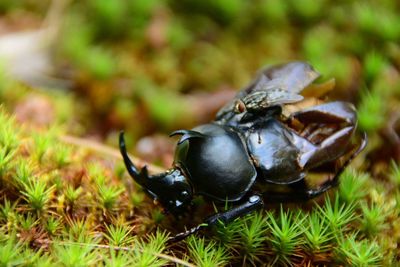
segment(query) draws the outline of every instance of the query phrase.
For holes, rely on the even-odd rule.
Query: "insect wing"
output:
[[[303,96],[278,88],[274,88],[276,89],[272,89],[265,91],[255,91],[249,95],[248,95],[242,100],[245,105],[247,110],[250,111],[260,109],[264,109],[273,106],[277,105],[297,102],[302,100]]]
[[[313,69],[312,66],[307,63],[298,61],[282,65],[278,65],[266,68],[260,72],[256,79],[252,81],[249,85],[239,92],[233,100],[220,109],[215,119],[220,121],[230,120],[235,117],[235,106],[238,101],[245,103],[247,109],[256,111],[258,109],[281,104],[287,104],[300,101],[304,98],[299,94],[303,89],[309,85],[321,75]]]
[[[296,93],[300,93],[303,89],[309,85],[321,75],[313,69],[312,66],[307,63],[303,62],[292,62],[284,65],[280,65],[268,68],[262,71],[262,75],[259,79],[259,81],[256,86],[255,90],[258,90],[258,85],[260,82],[264,84],[266,80],[268,80],[267,84],[264,86],[264,90],[269,90],[275,88],[279,88],[291,92]],[[264,75],[267,79],[262,78]]]

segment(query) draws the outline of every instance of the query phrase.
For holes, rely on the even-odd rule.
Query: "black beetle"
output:
[[[263,197],[272,201],[300,201],[310,199],[321,194],[337,184],[339,175],[350,162],[367,144],[365,133],[357,145],[352,142],[357,123],[356,111],[352,104],[338,101],[325,103],[315,98],[305,98],[298,93],[313,89],[313,95],[317,96],[326,92],[326,87],[311,84],[320,76],[309,64],[302,62],[292,62],[287,64],[275,66],[263,70],[251,84],[237,94],[235,98],[221,109],[212,123],[199,126],[191,130],[180,130],[172,133],[171,136],[180,135],[175,154],[173,167],[164,173],[149,176],[145,166],[140,170],[132,163],[127,154],[123,133],[120,134],[120,150],[129,173],[144,189],[151,197],[157,200],[169,211],[175,214],[181,214],[190,204],[194,195],[202,195],[211,201],[222,202],[230,202],[234,204],[232,209],[212,215],[205,219],[205,223],[191,229],[174,237],[174,241],[180,240],[204,227],[214,225],[218,220],[227,223],[240,216],[263,207]],[[308,172],[325,172],[334,173],[334,177],[329,179],[317,188],[309,188],[305,179]]]

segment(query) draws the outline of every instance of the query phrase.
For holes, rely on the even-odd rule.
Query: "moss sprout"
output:
[[[385,110],[384,105],[384,101],[382,96],[375,89],[374,91],[364,91],[361,97],[361,102],[358,109],[358,115],[360,128],[368,132],[372,132],[381,127],[384,121],[384,114]]]
[[[192,236],[187,239],[187,244],[190,256],[194,262],[198,266],[223,266],[227,264],[229,259],[227,255],[226,251],[222,246],[218,246],[215,242],[211,241],[207,243],[203,238],[197,238]]]
[[[342,237],[342,241],[340,242],[336,252],[339,260],[342,264],[354,266],[380,266],[383,256],[379,246],[376,242],[367,240],[358,241],[355,234],[350,234],[350,235]]]
[[[148,237],[147,243],[143,240],[137,241],[135,245],[137,249],[134,250],[133,266],[164,266],[167,262],[166,260],[157,256],[157,254],[161,253],[165,250],[166,246],[166,242],[169,236],[164,232],[158,231],[154,234],[150,234]]]
[[[304,215],[306,219],[305,219],[304,223],[300,225],[303,230],[305,239],[303,246],[310,255],[316,256],[320,254],[327,253],[332,247],[333,232],[331,231],[326,217],[321,216],[321,214],[314,211],[307,215]]]
[[[275,217],[272,213],[268,213],[268,219],[267,224],[270,234],[268,238],[268,242],[274,252],[273,263],[277,263],[281,264],[286,265],[290,264],[292,256],[295,256],[300,245],[304,242],[302,237],[303,229],[300,225],[304,222],[305,218],[300,212],[287,211],[283,211],[282,206],[281,208],[279,216]]]
[[[25,159],[19,159],[15,165],[15,174],[14,178],[15,182],[15,186],[19,188],[23,188],[24,185],[29,183],[30,181],[34,179],[34,168],[31,162],[30,162]]]
[[[245,261],[249,261],[254,264],[262,262],[259,257],[263,255],[267,232],[268,232],[267,225],[267,218],[261,213],[256,213],[253,215],[247,216],[242,225],[242,227],[237,229],[240,234],[240,241],[236,244],[237,248],[240,252]]]
[[[367,183],[369,177],[365,174],[356,173],[353,169],[347,168],[340,177],[340,181],[338,194],[341,202],[345,203],[350,204],[359,200],[364,197],[367,193],[366,187]]]
[[[321,215],[321,216],[325,217],[332,232],[336,235],[345,231],[349,228],[349,223],[357,219],[358,215],[354,212],[355,208],[355,203],[344,204],[340,204],[339,197],[336,193],[333,203],[328,197],[323,206],[317,206],[318,211]]]
[[[47,219],[44,227],[45,229],[49,234],[54,236],[61,228],[62,224],[62,222],[60,218],[56,218],[52,216],[48,217]]]
[[[57,244],[57,241],[53,246],[54,255],[56,260],[57,264],[67,267],[84,266],[90,266],[94,265],[100,261],[100,256],[96,251],[94,246],[77,244],[72,243],[70,244],[61,244],[63,243]]]
[[[123,225],[119,225],[113,226],[115,225],[109,225],[111,226],[106,226],[107,231],[107,235],[106,233],[105,236],[109,242],[110,245],[119,247],[124,246],[126,246],[130,244],[135,240],[131,233],[133,229],[127,226]]]
[[[71,185],[67,185],[64,192],[65,199],[69,205],[74,206],[79,198],[83,191],[82,187],[75,188]]]
[[[113,210],[121,193],[125,191],[124,187],[118,186],[112,186],[104,184],[98,184],[98,198],[100,202],[101,207],[106,210]]]
[[[18,203],[19,202],[11,202],[6,198],[5,197],[4,202],[0,207],[0,217],[2,222],[8,222],[12,216],[13,217],[14,217],[16,213],[15,209]]]
[[[20,214],[18,220],[20,224],[21,229],[27,231],[35,227],[39,222],[39,221],[36,217],[36,216],[31,213],[28,213],[25,215]]]
[[[133,266],[134,261],[132,257],[129,252],[123,251],[118,251],[111,247],[110,250],[110,257],[105,257],[104,260],[103,266],[110,267],[118,267]]]
[[[396,188],[400,188],[400,168],[398,164],[394,161],[391,161],[391,170],[389,176],[390,180],[398,187]]]
[[[12,232],[11,236],[9,236],[0,240],[0,265],[3,266],[15,266],[20,265],[26,263],[27,258],[26,260],[24,253],[23,255],[23,244],[18,242],[14,232],[13,234]]]
[[[29,181],[28,183],[24,184],[24,188],[22,192],[21,193],[31,209],[36,211],[41,212],[46,210],[47,206],[51,199],[53,194],[54,186],[48,187],[46,181],[40,179],[36,179],[36,180]]]
[[[387,211],[378,205],[373,203],[369,205],[364,201],[361,206],[362,216],[359,220],[361,225],[360,230],[369,237],[374,237],[378,234],[387,229],[388,229],[388,225],[386,222],[387,215]]]
[[[365,58],[364,61],[364,76],[367,83],[369,84],[376,79],[378,75],[380,75],[384,68],[387,64],[387,60],[381,55],[375,52],[371,53],[368,53]]]

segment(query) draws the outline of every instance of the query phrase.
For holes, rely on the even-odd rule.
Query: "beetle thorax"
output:
[[[239,134],[228,127],[213,124],[207,124],[195,128],[192,132],[193,137],[185,137],[185,140],[178,145],[175,156],[175,164],[183,169],[187,176],[195,192],[201,195],[205,195],[214,199],[224,201],[237,201],[247,192],[254,182],[256,178],[256,172],[254,167],[250,160],[245,146]]]

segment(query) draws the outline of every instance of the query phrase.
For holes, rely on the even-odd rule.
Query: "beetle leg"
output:
[[[286,193],[266,192],[264,193],[265,197],[272,202],[291,202],[306,201],[316,197],[324,193],[333,187],[337,186],[339,179],[340,175],[342,174],[345,169],[352,161],[365,147],[367,143],[367,137],[365,133],[364,133],[360,144],[356,150],[350,155],[344,163],[335,174],[333,178],[330,179],[324,183],[317,189],[310,189],[300,192],[298,191]]]
[[[196,233],[201,230],[208,227],[208,226],[205,222],[204,224],[200,224],[190,229],[185,231],[178,234],[173,237],[169,238],[167,242],[170,243],[174,243],[178,242],[195,233]]]
[[[208,225],[209,226],[215,225],[218,221],[220,221],[226,224],[241,216],[245,215],[253,211],[263,207],[264,205],[262,198],[260,195],[253,195],[249,197],[247,201],[240,205],[232,208],[232,209],[214,214],[206,218],[205,221]]]
[[[215,225],[219,220],[225,224],[230,222],[239,217],[247,214],[251,212],[264,207],[264,204],[261,196],[256,194],[249,197],[246,202],[229,210],[223,212],[219,212],[212,215],[208,217],[204,220],[204,223],[190,229],[184,232],[178,234],[170,239],[169,242],[173,243],[184,239],[190,235],[195,233],[202,229]]]
[[[334,177],[323,184],[319,189],[315,190],[309,190],[307,193],[309,199],[313,197],[321,194],[325,192],[332,187],[336,186],[338,183],[340,175],[342,174],[345,169],[360,152],[363,151],[367,144],[368,140],[366,133],[364,132],[362,136],[361,142],[359,146],[350,156],[343,164],[336,173]]]

